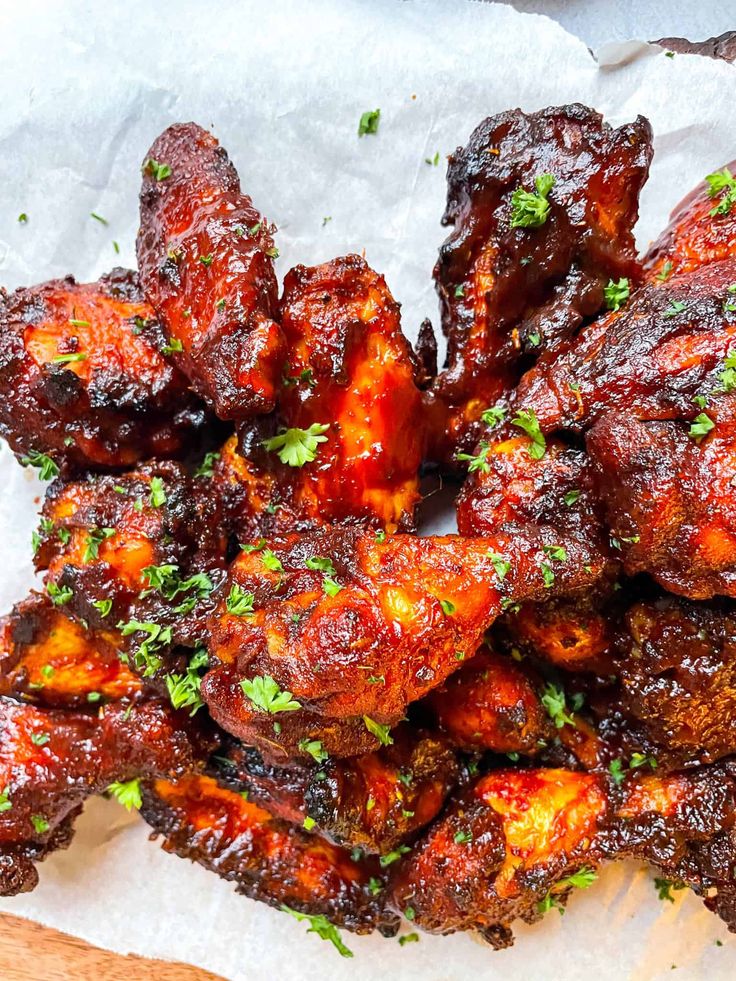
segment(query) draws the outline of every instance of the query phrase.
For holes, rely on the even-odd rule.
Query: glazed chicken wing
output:
[[[192,768],[212,747],[212,740],[194,727],[188,716],[177,716],[159,702],[105,705],[95,714],[44,710],[0,697],[0,895],[9,895],[32,889],[39,880],[32,861],[42,859],[49,851],[69,844],[72,824],[86,798],[103,791],[115,781],[125,782],[145,777],[178,775]]]
[[[356,529],[338,528],[308,535],[277,538],[249,548],[233,562],[218,610],[210,622],[210,654],[216,666],[204,678],[201,692],[213,717],[224,729],[280,763],[285,755],[304,756],[297,746],[302,739],[319,739],[330,756],[357,755],[388,741],[388,729],[400,722],[408,704],[429,693],[475,652],[485,630],[507,605],[583,585],[600,574],[600,568],[582,566],[577,542],[543,532],[508,534],[485,538],[391,536]]]
[[[11,614],[0,622],[0,693],[47,707],[79,707],[101,698],[106,700],[133,699],[142,693],[141,681],[120,658],[117,651],[98,633],[93,634],[79,623],[67,617],[46,595],[31,593],[29,597],[15,606]]]
[[[404,860],[393,886],[397,906],[420,928],[437,933],[474,929],[495,947],[508,946],[513,940],[511,926],[516,919],[534,923],[553,905],[562,906],[575,886],[588,886],[595,877],[594,870],[602,860],[631,857],[651,862],[670,879],[687,883],[734,928],[733,908],[736,849],[733,827],[736,810],[736,781],[732,766],[724,765],[668,776],[634,774],[618,785],[603,775],[558,770],[497,770],[480,779],[431,829],[422,843]]]
[[[204,422],[204,412],[187,390],[185,379],[160,352],[165,340],[152,308],[144,301],[134,273],[117,269],[94,284],[77,284],[72,277],[18,290],[9,296],[0,291],[0,384],[5,395],[0,406],[0,433],[22,461],[41,467],[44,476],[72,467],[121,468],[153,455],[170,456],[180,454]]]
[[[385,908],[385,874],[376,859],[356,860],[346,851],[275,817],[237,793],[219,786],[212,778],[193,774],[174,782],[159,779],[144,788],[142,814],[151,827],[164,838],[163,846],[166,850],[195,861],[235,884],[238,892],[271,905],[307,916],[321,918],[324,929],[329,931],[330,922],[361,934],[377,929],[389,937],[398,930],[398,916]]]
[[[437,433],[433,457],[450,462],[456,449],[470,450],[478,439],[481,413],[509,392],[531,360],[542,351],[550,351],[602,307],[607,281],[638,277],[632,230],[638,215],[638,197],[652,157],[651,128],[643,118],[613,131],[598,114],[579,104],[526,114],[516,109],[485,120],[451,158],[448,170],[448,200],[443,222],[454,229],[442,248],[434,275],[441,301],[443,330],[448,338],[448,368],[438,376],[432,390]]]
[[[445,739],[407,726],[400,726],[394,733],[392,744],[372,753],[348,759],[330,759],[319,741],[304,741],[303,746],[314,759],[313,763],[280,767],[267,764],[256,750],[233,741],[217,753],[213,775],[231,789],[247,792],[249,799],[275,815],[293,823],[311,823],[314,831],[338,844],[386,856],[414,838],[419,830],[436,817],[459,777],[456,756]]]
[[[424,419],[417,379],[419,369],[410,345],[401,332],[399,310],[383,278],[370,269],[362,258],[352,255],[312,268],[298,266],[287,273],[281,305],[281,322],[289,350],[277,413],[270,432],[240,433],[249,457],[239,454],[234,438],[225,446],[214,472],[214,490],[224,496],[232,527],[241,540],[341,522],[369,524],[392,531],[413,529],[415,506],[419,500],[418,471],[424,455]]]
[[[276,255],[270,227],[254,207],[250,198],[241,192],[238,176],[226,153],[213,136],[193,123],[172,125],[157,138],[144,161],[137,255],[143,289],[168,330],[167,350],[196,390],[222,419],[243,419],[272,409],[284,359],[283,337],[277,323],[277,285],[272,261]]]

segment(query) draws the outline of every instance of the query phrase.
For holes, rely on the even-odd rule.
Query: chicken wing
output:
[[[596,112],[578,104],[526,114],[517,109],[488,118],[476,128],[468,143],[451,157],[448,172],[448,198],[443,223],[454,228],[441,250],[434,274],[441,302],[443,331],[448,336],[448,366],[432,387],[436,434],[433,458],[449,461],[457,449],[469,450],[478,442],[481,413],[509,392],[531,360],[542,351],[551,351],[602,307],[607,281],[638,278],[632,230],[638,215],[638,197],[652,157],[651,128],[643,118],[613,131]]]
[[[33,864],[55,848],[67,846],[71,838],[71,826],[85,799],[103,791],[112,783],[154,776],[176,776],[189,770],[211,750],[213,743],[186,715],[176,715],[159,702],[136,704],[112,703],[101,708],[97,714],[44,710],[0,697],[0,895],[11,895],[34,888],[39,878]]]
[[[255,209],[250,198],[241,192],[238,176],[224,149],[211,134],[193,123],[172,125],[157,138],[144,160],[137,256],[143,290],[168,330],[167,350],[194,388],[222,419],[242,419],[273,409],[285,354],[283,337],[276,322],[278,290],[272,260],[277,255],[270,226]]]
[[[458,760],[445,739],[407,726],[401,726],[395,731],[393,743],[373,753],[349,759],[330,759],[318,741],[305,741],[303,745],[314,759],[314,763],[281,767],[267,764],[256,750],[233,741],[217,753],[213,775],[231,789],[248,792],[248,799],[287,821],[301,824],[306,820],[316,832],[340,845],[386,856],[416,837],[418,831],[436,817],[459,778]]]
[[[563,770],[497,770],[481,778],[430,830],[423,841],[404,860],[392,887],[397,905],[418,927],[438,934],[474,928],[494,947],[504,947],[513,942],[511,926],[516,918],[533,923],[554,905],[562,907],[574,887],[590,885],[600,861],[628,857],[646,860],[662,870],[668,878],[688,884],[735,929],[733,876],[736,869],[736,851],[732,825],[736,816],[736,776],[731,764],[662,777],[637,773],[626,777],[619,787],[607,776]]]
[[[210,653],[215,667],[203,678],[202,695],[214,719],[226,730],[278,763],[286,756],[305,756],[298,746],[303,739],[318,739],[331,756],[357,755],[389,741],[388,730],[403,718],[407,705],[439,685],[476,651],[484,632],[504,608],[524,599],[538,598],[584,585],[600,573],[600,568],[582,567],[578,543],[540,531],[482,538],[391,536],[357,529],[337,528],[307,535],[276,538],[245,551],[233,563],[215,615],[210,619]]]
[[[341,522],[370,524],[392,531],[413,529],[415,507],[420,498],[418,472],[424,453],[424,416],[416,380],[419,370],[413,351],[401,332],[399,310],[383,278],[370,269],[362,258],[352,255],[312,268],[298,266],[286,274],[280,319],[289,350],[277,415],[270,429],[240,432],[248,457],[239,454],[234,437],[225,447],[215,468],[213,488],[225,498],[232,528],[241,540]]]
[[[94,635],[77,622],[65,616],[47,595],[33,593],[15,607],[11,614],[0,622],[0,693],[47,707],[81,707],[101,698],[107,700],[134,699],[142,693],[142,682],[120,658],[117,651],[99,634]]]
[[[238,793],[221,787],[210,777],[192,774],[174,782],[159,779],[144,787],[141,813],[153,830],[164,837],[164,850],[195,861],[236,885],[238,892],[273,906],[320,920],[324,932],[340,940],[331,923],[361,934],[376,929],[389,937],[398,930],[398,916],[385,908],[386,875],[376,859],[355,860],[349,852],[276,818]]]
[[[118,268],[94,284],[77,284],[72,277],[18,290],[9,296],[0,290],[0,385],[6,396],[0,406],[0,432],[23,463],[39,466],[44,477],[75,467],[121,468],[153,455],[174,456],[181,453],[206,420],[203,408],[190,396],[185,379],[160,352],[165,340],[152,308],[144,301],[134,273]]]

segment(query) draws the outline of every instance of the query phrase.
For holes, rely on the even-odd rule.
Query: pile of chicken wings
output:
[[[603,862],[631,856],[651,865],[663,890],[688,886],[736,931],[736,181],[727,167],[710,175],[675,209],[669,226],[641,258],[632,233],[652,155],[652,129],[643,117],[615,130],[583,105],[491,116],[449,159],[445,240],[434,270],[448,357],[440,371],[432,325],[423,323],[415,350],[401,331],[400,308],[382,276],[355,254],[287,272],[279,295],[274,226],[257,211],[218,140],[195,124],[171,125],[143,158],[137,273],[116,269],[92,285],[58,280],[0,295],[0,431],[22,464],[49,482],[32,548],[44,586],[16,605],[0,627],[0,895],[34,888],[38,861],[71,841],[74,821],[90,795],[109,794],[141,814],[167,850],[211,868],[245,894],[288,912],[349,955],[337,928],[395,936],[401,924],[434,933],[474,930],[496,948],[510,945],[514,920],[535,921],[591,883]],[[439,481],[454,489],[459,535],[422,535],[422,503]]]

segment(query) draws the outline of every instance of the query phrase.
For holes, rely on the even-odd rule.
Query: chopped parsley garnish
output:
[[[323,592],[330,597],[336,596],[344,587],[329,576],[325,576],[323,579]]]
[[[322,572],[333,577],[337,574],[334,566],[330,558],[319,556],[306,558],[305,564],[308,569]]]
[[[490,450],[490,446],[487,441],[482,441],[479,445],[479,452],[475,455],[469,454],[462,452],[456,454],[455,459],[459,462],[468,462],[468,473],[480,471],[486,473],[490,473],[490,465],[487,459]]]
[[[162,661],[156,652],[172,643],[172,629],[153,622],[132,621],[117,624],[124,638],[138,632],[147,635],[133,654],[134,663],[137,669],[143,671],[143,677],[148,677],[152,675],[161,667]]]
[[[736,200],[736,180],[732,175],[728,167],[706,176],[705,180],[708,187],[708,194],[712,198],[722,195],[718,203],[710,211],[711,216],[728,214]]]
[[[247,616],[252,616],[254,612],[254,602],[255,598],[253,593],[245,591],[239,584],[233,583],[229,594],[226,600],[226,609],[229,614],[240,617]]]
[[[544,456],[546,449],[546,441],[544,435],[541,430],[536,414],[532,409],[523,409],[511,420],[511,424],[522,430],[532,441],[531,445],[528,449],[529,456],[535,459],[540,459]]]
[[[159,162],[152,158],[148,158],[144,164],[143,169],[144,173],[149,173],[158,183],[171,175],[171,169],[168,164]]]
[[[133,809],[139,810],[142,805],[141,780],[137,778],[126,782],[115,782],[109,785],[106,790],[120,805],[126,808],[130,813]]]
[[[316,933],[321,939],[330,941],[341,955],[347,958],[354,957],[353,953],[343,942],[339,930],[323,914],[315,915],[302,914],[283,903],[280,908],[298,921],[307,921],[310,925],[306,933]]]
[[[653,770],[657,768],[657,762],[655,758],[638,752],[633,752],[629,764],[629,769],[635,769],[647,765]]]
[[[410,943],[419,942],[419,936],[416,932],[412,932],[399,937],[398,940],[399,945],[403,947],[405,945]]]
[[[204,704],[200,696],[201,682],[202,678],[200,671],[208,667],[208,655],[206,649],[202,647],[196,650],[191,658],[184,674],[166,674],[166,686],[172,706],[176,709],[187,708],[191,709],[190,716],[194,716]]]
[[[377,134],[379,125],[381,112],[380,108],[364,112],[361,116],[359,121],[358,132],[359,137],[371,134]]]
[[[264,549],[266,544],[266,539],[262,537],[254,544],[241,545],[241,550],[247,554],[252,554],[252,553],[260,551]]]
[[[574,505],[580,497],[582,491],[574,489],[564,494],[563,499],[565,505],[570,506]]]
[[[165,491],[164,483],[161,477],[153,476],[150,482],[150,490],[149,501],[152,506],[157,508],[166,504],[167,499]]]
[[[490,427],[494,427],[503,422],[506,416],[506,410],[500,406],[496,405],[487,409],[481,414],[481,421]]]
[[[440,159],[440,154],[438,150],[433,157],[429,158],[429,157],[425,158],[425,164],[432,166],[438,166]]]
[[[674,898],[671,893],[671,890],[682,890],[686,888],[684,883],[674,881],[663,878],[654,877],[654,886],[657,891],[659,900],[668,901],[674,904]]]
[[[520,187],[513,192],[511,202],[511,214],[510,227],[515,228],[540,227],[547,221],[550,208],[548,197],[555,183],[555,178],[552,174],[546,173],[535,178],[535,192],[529,192]]]
[[[487,552],[499,581],[503,582],[511,568],[511,562],[498,553],[492,552]]]
[[[622,759],[618,758],[611,761],[609,765],[609,772],[614,781],[617,786],[623,782],[625,775],[623,768],[623,764]]]
[[[324,749],[322,742],[318,740],[312,740],[306,738],[299,740],[298,747],[300,751],[309,755],[318,763],[325,762],[328,758],[328,754]]]
[[[31,815],[30,819],[35,832],[39,835],[45,834],[49,829],[49,822],[43,815]]]
[[[548,682],[545,686],[541,697],[541,701],[554,725],[559,729],[566,725],[575,725],[574,719],[568,714],[566,699],[565,691],[553,682]]]
[[[591,868],[583,867],[579,871],[559,880],[541,901],[537,904],[537,908],[540,913],[545,913],[553,907],[558,909],[560,914],[564,914],[564,907],[554,893],[559,893],[570,887],[585,889],[589,888],[597,878],[597,873]]]
[[[220,452],[208,452],[200,465],[195,471],[194,476],[208,478],[212,478],[214,474],[214,467],[216,463],[220,458]]]
[[[49,582],[46,587],[47,593],[51,600],[54,606],[62,606],[67,604],[73,598],[73,590],[67,586],[60,586],[54,582]]]
[[[464,287],[462,284],[455,286],[454,293],[454,298],[462,298],[465,296]]]
[[[315,827],[317,822],[310,816],[306,816],[303,821],[303,827],[305,831],[311,832]]]
[[[78,352],[72,353],[60,354],[52,357],[51,362],[55,364],[60,364],[77,363],[85,361],[88,356],[86,353]]]
[[[382,868],[384,868],[399,860],[402,856],[408,853],[412,849],[408,846],[404,845],[399,845],[397,848],[384,855],[380,856],[379,862]]]
[[[617,283],[610,279],[604,290],[604,296],[607,308],[613,311],[618,311],[630,296],[630,284],[628,278],[622,277]]]
[[[178,566],[173,563],[159,566],[147,566],[142,570],[142,574],[149,587],[140,593],[141,599],[154,592],[159,592],[167,601],[173,601],[178,595],[189,593],[175,609],[174,612],[183,615],[192,611],[199,600],[208,597],[212,591],[214,585],[205,573],[197,573],[185,580],[181,580]]]
[[[698,443],[711,431],[715,428],[715,424],[706,413],[700,413],[693,421],[687,434]]]
[[[554,571],[548,563],[543,562],[540,567],[542,573],[543,581],[545,588],[550,588],[553,586],[555,579],[555,575]]]
[[[724,370],[718,374],[722,393],[729,393],[736,388],[736,347],[728,352],[724,362]]]
[[[43,732],[41,733],[33,733],[31,736],[31,740],[33,744],[39,747],[45,745],[49,742],[50,738],[48,733]]]
[[[450,616],[456,612],[456,607],[454,603],[449,600],[445,599],[441,599],[440,602],[441,607],[446,616]]]
[[[12,802],[10,801],[9,794],[7,787],[4,790],[0,792],[0,813],[2,813],[12,809]]]
[[[98,600],[92,602],[92,606],[96,608],[103,619],[111,613],[113,603],[112,599],[108,598],[106,599]]]
[[[261,556],[261,560],[263,565],[266,570],[279,573],[284,573],[284,568],[281,562],[271,549],[263,549]]]
[[[99,558],[99,546],[106,540],[112,537],[115,533],[115,528],[91,528],[88,533],[85,543],[85,550],[81,561],[86,564]]]
[[[381,745],[392,745],[394,741],[390,734],[390,727],[387,725],[383,725],[376,722],[368,716],[364,715],[363,721],[368,731],[377,738]]]
[[[456,832],[453,839],[456,844],[467,844],[471,842],[473,837],[471,832],[468,830],[460,830]]]
[[[543,548],[544,553],[548,555],[553,561],[558,561],[563,562],[567,560],[567,551],[563,546],[557,545],[545,545]]]
[[[667,260],[663,265],[661,270],[655,277],[658,281],[663,282],[667,281],[670,277],[672,273],[674,266],[673,261]]]
[[[174,353],[183,353],[183,345],[180,339],[172,337],[170,337],[165,345],[161,347],[161,353],[165,355],[170,355]]]
[[[316,459],[319,444],[326,442],[327,438],[324,434],[329,428],[329,424],[322,424],[314,423],[308,429],[292,428],[287,429],[262,443],[267,451],[277,453],[281,462],[292,467],[301,467]]]
[[[685,311],[686,307],[685,303],[678,301],[672,301],[668,307],[663,313],[663,317],[669,318]]]
[[[20,223],[24,223],[23,224],[28,222],[28,217],[27,213],[23,212],[18,215],[17,221]]]
[[[20,459],[23,466],[31,466],[39,469],[39,478],[45,482],[59,475],[59,467],[52,458],[45,454],[35,451],[31,451]]]
[[[109,223],[104,217],[94,212],[90,212],[90,217],[98,222],[106,227]]]
[[[282,691],[274,679],[268,675],[241,680],[240,685],[244,693],[256,708],[271,714],[294,711],[301,709],[301,703],[296,700],[291,692],[286,690]]]

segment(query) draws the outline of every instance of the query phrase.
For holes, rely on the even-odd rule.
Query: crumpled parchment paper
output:
[[[423,316],[438,317],[430,273],[444,232],[439,223],[445,196],[444,167],[425,162],[458,146],[484,116],[518,105],[527,110],[579,100],[598,108],[614,124],[644,113],[655,127],[656,151],[651,177],[644,191],[638,235],[642,247],[655,235],[680,197],[705,175],[735,157],[736,70],[728,64],[636,44],[608,48],[597,63],[584,44],[545,18],[466,0],[309,0],[149,3],[101,4],[72,0],[59,5],[26,0],[0,7],[0,283],[9,288],[71,273],[81,280],[95,278],[115,264],[133,264],[140,162],[155,135],[173,121],[195,120],[213,129],[231,155],[256,205],[279,226],[280,274],[296,262],[315,263],[349,251],[363,251],[402,303],[405,332],[413,339]],[[32,894],[0,902],[0,909],[32,918],[115,950],[189,961],[232,979],[314,979],[460,981],[465,978],[598,981],[688,978],[730,979],[736,975],[736,943],[694,897],[678,892],[675,904],[658,902],[649,872],[630,867],[606,868],[591,890],[573,896],[564,918],[552,910],[541,925],[519,928],[516,947],[497,954],[467,936],[427,937],[405,947],[378,937],[346,938],[356,957],[350,962],[289,918],[235,895],[232,886],[148,843],[146,827],[111,801],[90,802],[71,848],[41,865],[41,886]],[[0,540],[3,560],[0,610],[21,598],[32,581],[30,536],[42,487],[1,448]],[[358,139],[357,126],[362,111],[381,107],[379,134]]]

